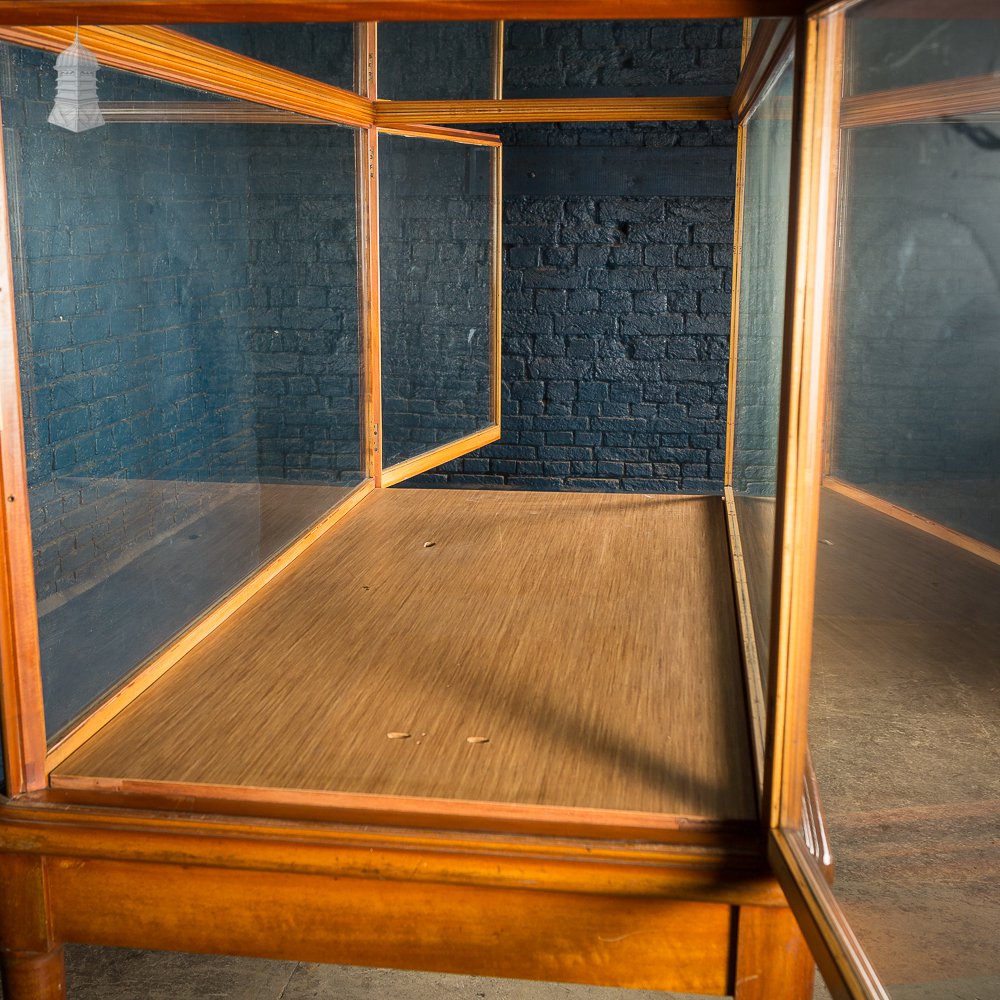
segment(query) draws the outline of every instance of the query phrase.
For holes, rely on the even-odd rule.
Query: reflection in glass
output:
[[[1000,782],[1000,300],[1000,141],[996,112],[969,119],[938,104],[932,121],[849,129],[842,136],[838,249],[829,351],[827,476],[821,498],[809,735],[838,871],[836,893],[852,925],[892,996],[996,996],[1000,987],[996,942],[1000,902],[996,872]],[[882,3],[859,7],[848,77],[871,87],[901,86],[990,69],[998,49],[1000,19],[879,21]]]
[[[789,215],[792,124],[791,115],[793,72],[791,63],[787,64],[744,128],[745,158],[734,428],[732,483],[745,562],[758,657],[765,680],[767,671],[775,508],[782,343]]]
[[[35,563],[47,729],[53,735],[336,504],[363,477],[360,453],[354,133],[333,126],[240,124],[238,102],[215,102],[237,112],[223,124],[170,123],[195,100],[201,122],[206,104],[189,91],[103,69],[97,82],[108,125],[76,135],[46,124],[55,86],[51,55],[3,46],[3,113]],[[142,101],[142,120],[113,120],[116,104]],[[156,121],[157,105],[168,109],[168,122]]]
[[[382,134],[380,138],[380,254],[381,284],[383,464],[387,467],[490,425],[492,254],[493,243],[492,182],[494,150],[488,147]]]
[[[860,94],[900,87],[926,84],[968,76],[1000,74],[1000,18],[979,15],[958,19],[932,18],[926,9],[915,11],[908,0],[875,0],[849,11],[846,18],[847,60],[845,71],[845,93]],[[940,13],[951,18],[953,5],[941,5]]]
[[[852,130],[846,160],[852,183],[841,221],[852,252],[844,255],[837,282],[838,329],[833,363],[830,471],[835,477],[987,543],[1000,547],[1000,344],[997,319],[1000,314],[1000,198],[1000,135],[987,127],[954,123],[912,124]]]
[[[494,97],[494,22],[386,22],[378,24],[378,98],[392,100],[454,100],[487,99]]]

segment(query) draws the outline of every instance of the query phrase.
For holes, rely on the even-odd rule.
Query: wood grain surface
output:
[[[323,539],[56,770],[59,777],[202,783],[660,812],[697,817],[748,819],[755,811],[748,736],[721,499],[469,491],[377,490],[330,536]],[[388,732],[410,732],[409,739],[387,739]],[[489,743],[470,744],[470,736],[488,736]]]
[[[73,24],[78,17],[81,24],[102,23],[289,22],[538,19],[675,18],[765,17],[802,14],[811,5],[810,0],[619,0],[611,7],[606,0],[534,0],[530,4],[520,0],[0,0],[0,24]]]
[[[688,97],[615,98],[566,98],[439,101],[400,101],[380,100],[375,103],[376,124],[380,127],[410,123],[468,124],[481,123],[580,121],[666,121],[689,120],[730,120],[729,98],[713,96],[692,96]]]

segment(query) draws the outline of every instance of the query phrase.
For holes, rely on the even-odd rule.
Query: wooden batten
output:
[[[491,97],[495,100],[501,100],[503,96],[504,56],[504,50],[505,28],[503,19],[494,23],[492,45],[493,75]]]
[[[412,124],[408,125],[389,126],[379,125],[378,129],[380,133],[416,138],[433,139],[463,144],[498,147],[502,144],[499,136],[493,134],[450,128],[427,124]]]
[[[365,127],[373,122],[372,104],[364,97],[238,54],[166,28],[145,25],[132,27],[80,27],[80,40],[92,51],[102,65],[305,115],[333,123]],[[71,44],[77,29],[69,27],[0,27],[0,38],[14,44],[58,52]]]
[[[747,51],[734,92],[729,100],[728,111],[733,120],[741,122],[752,112],[762,98],[768,86],[775,77],[779,67],[787,57],[794,41],[795,24],[792,20],[780,21],[775,19],[765,21],[759,24]]]
[[[653,844],[680,844],[750,850],[757,837],[757,825],[750,820],[724,820],[608,809],[596,809],[321,791],[87,777],[61,774],[52,776],[51,786],[56,802],[186,812],[196,811],[223,816],[254,816],[299,821],[317,821],[366,826],[416,828],[424,830],[487,831],[491,833],[591,838],[599,840],[639,840]]]
[[[490,300],[490,421],[499,428],[502,420],[502,309],[503,287],[503,251],[502,230],[503,208],[503,149],[498,144],[493,153],[492,190],[492,244],[491,249],[492,261],[491,274],[492,286]]]
[[[766,721],[766,702],[763,689],[762,673],[755,636],[754,621],[738,519],[732,489],[728,484],[724,489],[724,498],[734,590],[748,708],[748,727],[751,737],[753,755],[759,794],[763,788]]]
[[[742,123],[737,130],[736,177],[736,186],[734,210],[734,227],[730,332],[725,452],[723,482],[726,487],[732,487],[736,426],[736,400],[738,384],[738,352],[741,291],[743,223],[746,162],[746,127]]]
[[[30,519],[14,289],[12,249],[9,227],[6,170],[0,170],[0,488],[0,702],[6,794],[15,795],[45,786],[45,726],[42,693],[39,638]],[[0,164],[5,163],[2,133],[0,128]]]
[[[49,750],[45,763],[45,771],[50,772],[79,748],[123,709],[149,688],[182,658],[292,563],[372,492],[373,482],[367,480],[270,562],[207,613],[189,629],[136,672],[64,736]]]
[[[414,123],[433,123],[440,124],[525,122],[726,120],[730,119],[729,100],[724,97],[696,97],[674,98],[611,98],[476,100],[454,101],[377,101],[375,107],[376,123],[381,127]]]
[[[0,15],[3,24],[75,24],[77,17],[82,23],[125,24],[219,22],[274,22],[468,20],[580,19],[635,18],[713,18],[762,17],[803,14],[810,5],[809,0],[668,0],[619,0],[612,9],[605,0],[535,0],[528,6],[521,0],[139,0],[4,0]]]
[[[382,486],[392,486],[421,473],[459,457],[495,441],[500,438],[500,426],[492,423],[484,429],[433,449],[384,469],[382,473]]]
[[[993,74],[983,75],[898,88],[843,98],[840,113],[840,123],[843,128],[849,128],[910,122],[932,121],[959,116],[989,115],[995,121],[1000,115],[1000,76]]]
[[[380,446],[381,400],[380,290],[378,213],[378,134],[373,125],[358,134],[356,169],[358,253],[358,299],[360,307],[360,334],[363,362],[361,374],[361,409],[362,445],[368,474],[375,488],[381,487],[381,450]],[[367,22],[356,27],[355,42],[355,85],[359,94],[374,102],[378,85],[378,32],[376,22]]]
[[[809,137],[815,125],[814,108],[805,100],[816,88],[816,26],[811,24],[797,28],[795,75],[795,107],[799,110],[793,121],[788,261],[785,294],[785,321],[783,338],[774,570],[772,584],[770,651],[767,692],[768,714],[764,799],[770,828],[799,824],[805,747],[805,715],[808,705],[808,685],[799,680],[800,652],[809,653],[809,643],[802,640],[795,628],[803,624],[799,540],[803,518],[808,518],[808,447],[811,414],[801,408],[810,401],[804,386],[809,376],[805,294],[809,279],[808,252],[813,207],[808,184],[813,178]],[[805,597],[811,599],[811,587],[807,585]]]

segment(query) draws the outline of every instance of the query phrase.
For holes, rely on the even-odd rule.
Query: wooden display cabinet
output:
[[[248,58],[147,21],[294,21],[524,17],[514,3],[319,3],[9,2],[0,5],[0,40],[54,53],[72,42],[78,15],[80,38],[104,65],[234,102],[211,110],[215,121],[336,123],[356,130],[362,469],[302,530],[53,736],[46,733],[14,299],[16,254],[0,202],[2,296],[2,719],[7,798],[0,805],[0,947],[7,1000],[48,1000],[63,995],[62,944],[75,942],[567,981],[773,1000],[811,997],[814,956],[835,996],[885,996],[833,896],[829,854],[805,734],[841,133],[864,124],[927,119],[952,108],[996,110],[996,78],[841,99],[845,12],[858,4],[821,5],[809,15],[796,0],[619,4],[618,16],[763,16],[745,42],[743,69],[732,97],[503,100],[498,43],[492,98],[435,102],[378,100],[375,22],[358,29],[356,94]],[[388,489],[500,435],[500,141],[468,126],[507,121],[732,120],[739,123],[736,254],[725,495],[721,497]],[[489,158],[489,277],[481,301],[489,316],[480,415],[466,434],[385,460],[383,298],[388,247],[380,247],[380,146],[389,136],[476,150]],[[757,378],[776,452],[764,478],[746,474],[742,370]],[[773,186],[756,158],[764,136],[786,152],[784,188]],[[606,16],[606,4],[533,4],[531,18]],[[777,283],[777,315],[763,315],[747,292],[753,282]],[[193,102],[173,109],[178,121],[209,113]],[[120,105],[108,111],[138,122],[142,109]]]

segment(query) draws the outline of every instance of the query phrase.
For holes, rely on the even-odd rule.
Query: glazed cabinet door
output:
[[[390,486],[456,458],[500,438],[500,222],[501,149],[496,137],[419,127],[410,131],[378,130],[378,163],[381,419],[378,434],[383,486]]]
[[[994,880],[1000,775],[996,607],[1000,606],[1000,437],[1000,339],[1000,213],[996,192],[1000,176],[1000,17],[990,5],[858,0],[817,15],[799,25],[789,115],[791,169],[790,214],[781,359],[780,419],[775,422],[772,570],[766,634],[768,722],[764,788],[771,858],[833,997],[996,996],[1000,984],[995,935],[1000,896]],[[757,280],[746,256],[759,253],[760,220],[744,212],[733,487],[758,468],[745,409],[773,397],[754,365],[758,356],[743,339],[755,303],[745,284]],[[751,120],[744,132],[744,203],[759,187]]]

